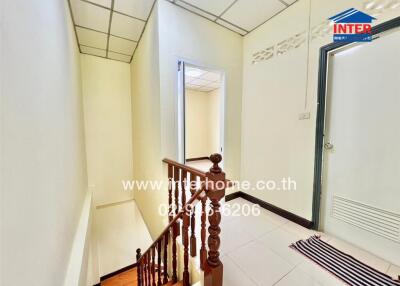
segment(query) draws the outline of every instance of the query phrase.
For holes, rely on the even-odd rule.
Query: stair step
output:
[[[105,280],[101,282],[101,286],[137,286],[137,271],[136,267],[116,275]],[[174,284],[173,285],[171,281],[164,285],[167,286],[181,286],[183,285],[181,281]]]

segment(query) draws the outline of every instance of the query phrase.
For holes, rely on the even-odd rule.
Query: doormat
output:
[[[308,258],[341,280],[349,285],[353,286],[400,286],[400,281],[392,279],[391,277],[369,266],[349,255],[339,250],[327,243],[321,240],[319,236],[313,236],[306,240],[301,240],[289,246],[290,247]]]

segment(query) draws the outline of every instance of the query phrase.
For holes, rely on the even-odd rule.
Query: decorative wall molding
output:
[[[275,50],[275,46],[271,46],[271,47],[266,48],[257,52],[253,54],[253,59],[252,64],[255,64],[260,62],[265,61],[274,57]]]
[[[262,50],[256,52],[252,55],[253,57],[252,64],[256,64],[270,59],[276,56],[280,56],[286,53],[291,50],[298,48],[305,44],[307,39],[307,34],[305,30],[288,38],[280,42]]]

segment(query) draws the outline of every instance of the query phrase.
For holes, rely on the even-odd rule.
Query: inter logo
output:
[[[372,21],[377,19],[365,13],[355,9],[351,8],[330,18],[328,19],[334,21],[334,33],[333,38],[334,42],[368,42],[372,41],[371,26]]]

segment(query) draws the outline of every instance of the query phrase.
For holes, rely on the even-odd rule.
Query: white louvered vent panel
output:
[[[333,196],[332,212],[332,216],[337,219],[355,226],[380,236],[387,238],[396,242],[400,243],[400,214],[395,213],[358,202],[337,196]]]

